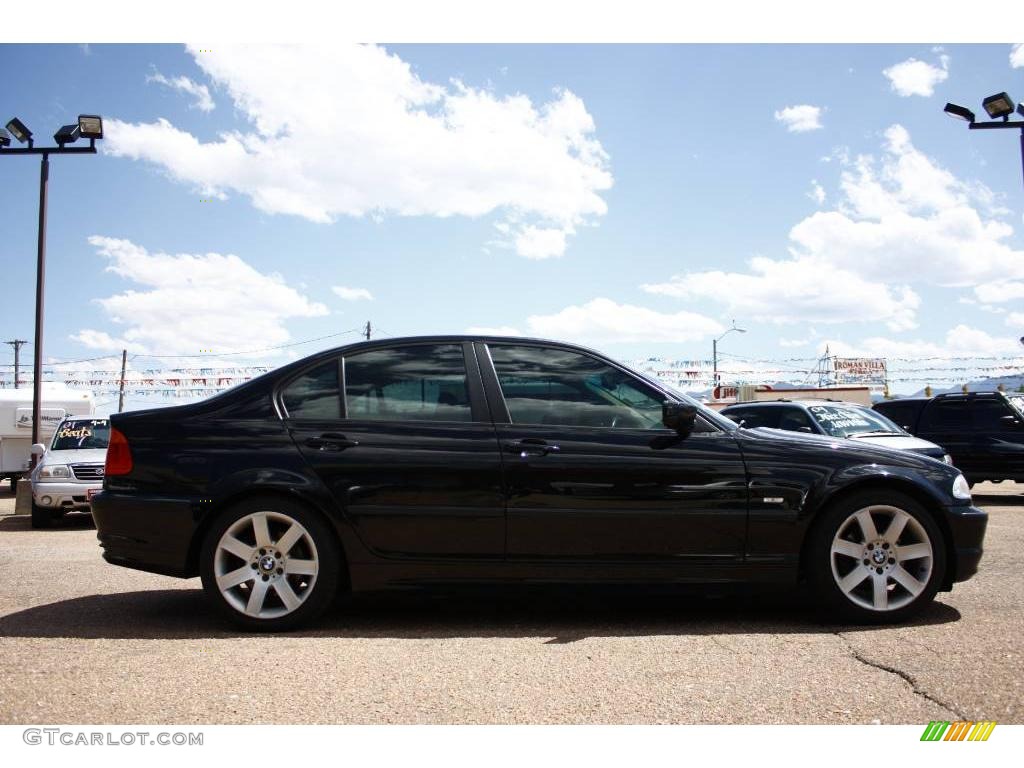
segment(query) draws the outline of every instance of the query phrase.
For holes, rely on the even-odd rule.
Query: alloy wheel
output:
[[[853,603],[867,609],[880,612],[897,610],[911,603],[927,588],[934,566],[932,542],[925,528],[913,515],[895,506],[869,505],[850,514],[838,528],[831,546],[830,557],[832,574],[841,592]]]
[[[300,607],[312,593],[320,567],[319,556],[312,537],[303,525],[287,514],[273,511],[256,511],[242,517],[230,525],[218,541],[214,555],[213,570],[217,586],[226,602],[242,614],[256,619],[273,619],[288,615]]]

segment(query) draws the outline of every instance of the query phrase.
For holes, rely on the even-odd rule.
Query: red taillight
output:
[[[129,474],[133,467],[132,457],[127,439],[117,428],[111,428],[104,473],[106,477]]]

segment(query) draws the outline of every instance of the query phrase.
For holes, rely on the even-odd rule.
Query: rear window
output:
[[[64,450],[106,449],[109,443],[110,429],[109,421],[105,419],[78,419],[64,421],[59,427],[53,438],[51,449],[55,451]]]

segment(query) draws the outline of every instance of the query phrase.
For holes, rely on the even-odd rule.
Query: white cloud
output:
[[[820,185],[816,179],[812,181],[812,189],[807,194],[808,197],[816,203],[819,207],[823,205],[826,199],[826,194],[824,188]]]
[[[940,66],[935,66],[926,62],[911,58],[883,70],[883,75],[889,79],[891,90],[904,97],[915,95],[929,97],[933,95],[935,86],[948,78],[949,59],[948,55],[940,55],[939,60]]]
[[[694,272],[677,275],[666,283],[641,285],[646,292],[686,299],[709,299],[722,303],[731,314],[759,322],[778,324],[811,322],[836,323],[864,320],[884,321],[891,330],[905,330],[916,326],[915,314],[921,300],[910,288],[870,282],[852,271],[837,268],[822,259],[810,258],[775,260],[764,257],[755,257],[749,261],[750,273],[714,271]]]
[[[557,88],[547,102],[535,104],[524,94],[502,96],[455,81],[442,85],[423,80],[404,61],[379,46],[219,46],[210,53],[189,49],[201,69],[227,92],[252,128],[223,133],[214,141],[204,141],[162,119],[147,124],[108,120],[107,150],[115,155],[156,163],[175,180],[193,185],[205,194],[233,192],[247,196],[260,211],[299,216],[315,222],[329,222],[340,216],[499,216],[512,224],[506,240],[529,258],[558,255],[574,228],[604,215],[608,207],[600,194],[613,185],[607,156],[595,135],[595,125],[582,100],[567,90]]]
[[[338,296],[346,301],[363,300],[372,300],[373,297],[369,290],[362,288],[356,288],[341,286],[333,286],[332,291]]]
[[[539,260],[562,255],[566,247],[566,231],[556,229],[527,226],[518,234],[515,240],[515,247],[518,254],[527,258]]]
[[[995,195],[981,184],[963,182],[915,148],[903,126],[895,125],[886,130],[882,157],[860,156],[854,159],[841,151],[834,156],[843,168],[838,194],[832,195],[833,209],[812,214],[791,228],[789,258],[755,257],[744,271],[711,270],[680,273],[664,282],[641,285],[647,292],[691,300],[706,299],[722,305],[733,316],[762,323],[803,323],[884,322],[894,332],[914,328],[921,299],[915,286],[974,287],[982,303],[1024,298],[1024,252],[1007,244],[1014,230],[998,217],[1006,212],[997,206]]]
[[[905,128],[895,124],[885,131],[884,153],[880,160],[865,155],[845,162],[840,184],[841,197],[835,210],[816,212],[793,227],[790,233],[792,255],[801,258],[815,258],[855,272],[865,279],[888,282],[928,283],[946,286],[968,286],[987,281],[1024,277],[1024,252],[1007,244],[1014,228],[997,217],[1006,212],[995,205],[995,195],[981,183],[964,183],[914,147]]]
[[[328,315],[326,306],[309,300],[287,285],[279,274],[262,274],[236,255],[151,253],[128,240],[94,236],[88,240],[109,262],[107,270],[139,286],[97,301],[112,323],[127,327],[118,338],[94,329],[84,329],[72,338],[94,349],[125,349],[142,354],[192,354],[209,348],[217,352],[257,350],[287,343],[292,338],[282,322],[289,318]],[[270,353],[262,352],[256,356],[265,359]]]
[[[169,78],[158,72],[147,77],[147,82],[155,82],[180,92],[188,94],[194,97],[194,101],[191,106],[205,112],[210,112],[215,108],[215,104],[206,85],[199,84],[184,76]]]
[[[979,301],[989,304],[1006,302],[1024,298],[1024,282],[1017,280],[999,280],[975,286],[973,290]]]
[[[775,120],[783,123],[789,132],[805,132],[823,128],[820,120],[824,108],[805,104],[804,105],[789,106],[774,112]]]
[[[643,307],[618,303],[606,298],[596,298],[581,306],[569,306],[554,314],[529,316],[526,324],[530,335],[588,343],[601,344],[624,342],[642,342],[647,343],[696,341],[723,330],[719,323],[705,316],[686,311],[663,313]]]
[[[1019,43],[1012,46],[1009,58],[1011,67],[1016,68],[1024,67],[1024,43]]]
[[[882,337],[872,337],[855,344],[833,339],[822,341],[819,347],[823,351],[827,346],[831,354],[841,356],[854,356],[900,358],[962,358],[996,356],[1018,356],[1021,351],[1020,341],[1012,337],[998,337],[964,324],[960,324],[947,331],[942,344],[922,340],[900,341]]]

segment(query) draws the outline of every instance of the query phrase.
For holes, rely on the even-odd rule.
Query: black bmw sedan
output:
[[[309,622],[329,606],[337,592],[465,585],[544,583],[668,584],[809,583],[825,606],[844,620],[887,622],[904,620],[977,570],[988,515],[972,505],[967,483],[955,468],[926,456],[830,438],[765,430],[746,430],[666,386],[591,350],[563,343],[502,337],[442,336],[364,342],[315,354],[197,404],[113,415],[103,491],[92,502],[99,540],[109,563],[181,577],[200,577],[211,602],[226,618],[250,630],[281,630]]]

